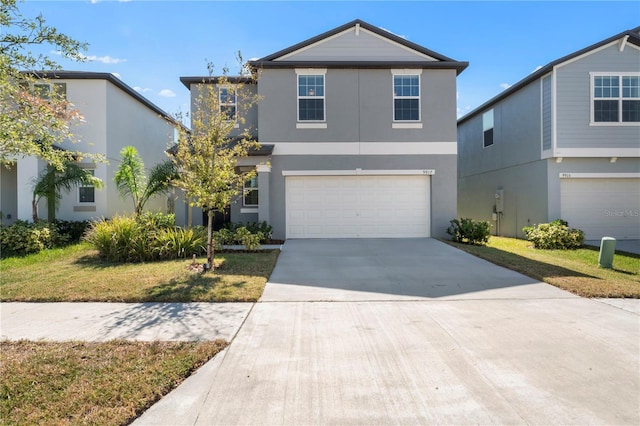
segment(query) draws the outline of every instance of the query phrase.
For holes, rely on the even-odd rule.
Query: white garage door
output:
[[[430,177],[426,175],[384,176],[286,176],[286,206],[287,238],[381,238],[430,237]]]
[[[621,239],[640,239],[640,178],[578,178],[578,179],[561,179],[561,210],[562,218],[568,221],[570,227],[582,229],[585,233],[585,239],[600,239],[605,236]]]

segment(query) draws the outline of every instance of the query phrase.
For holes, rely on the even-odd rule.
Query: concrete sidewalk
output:
[[[88,341],[104,341],[114,339],[122,339],[148,341],[160,340],[165,341],[183,341],[223,339],[229,341],[233,338],[253,306],[253,303],[0,303],[0,338],[11,340],[21,339],[63,341],[73,340]]]

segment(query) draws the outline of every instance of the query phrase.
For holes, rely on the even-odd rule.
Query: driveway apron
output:
[[[628,424],[639,425],[640,377],[640,318],[635,304],[632,309],[578,297],[481,260],[433,239],[373,240],[287,240],[260,302],[255,305],[230,347],[138,419],[135,424],[304,424]]]

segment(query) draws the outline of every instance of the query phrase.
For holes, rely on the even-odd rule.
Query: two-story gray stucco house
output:
[[[418,237],[443,236],[450,220],[456,216],[456,77],[467,65],[410,42],[403,38],[359,20],[355,20],[325,33],[250,63],[258,75],[255,90],[261,99],[248,124],[255,128],[262,148],[244,163],[257,166],[258,177],[251,184],[251,197],[241,197],[231,208],[231,222],[266,221],[272,225],[274,238],[315,238]],[[193,98],[203,77],[184,77],[180,80],[191,90]]]
[[[462,118],[458,122],[458,211],[460,216],[493,221],[498,235],[523,237],[522,227],[563,218],[570,226],[585,230],[586,239],[599,239],[604,236],[626,239],[640,239],[640,27],[621,33],[552,62],[533,73]]]

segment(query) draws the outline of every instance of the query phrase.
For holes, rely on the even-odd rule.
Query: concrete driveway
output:
[[[433,239],[411,240],[287,240],[260,303],[255,305],[230,347],[143,415],[135,424],[363,424],[640,424],[640,318],[637,312],[598,301],[580,298],[475,258]]]

